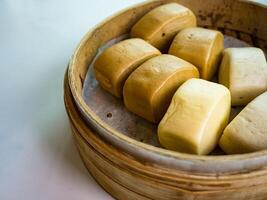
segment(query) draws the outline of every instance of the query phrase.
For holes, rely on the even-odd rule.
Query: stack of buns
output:
[[[207,155],[219,144],[222,150],[228,154],[235,154],[267,149],[267,88],[267,66],[265,56],[261,49],[252,47],[234,48],[224,49],[224,36],[220,31],[197,27],[197,20],[193,12],[189,9],[176,3],[170,3],[156,8],[144,15],[132,28],[130,34],[131,38],[120,42],[106,49],[96,60],[94,64],[94,74],[99,83],[105,90],[118,98],[122,98],[127,109],[133,113],[153,123],[158,123],[158,137],[161,145],[165,148],[176,151],[200,155]],[[229,118],[232,106],[244,106],[243,110],[229,123]],[[218,82],[212,82],[214,76],[218,76]]]

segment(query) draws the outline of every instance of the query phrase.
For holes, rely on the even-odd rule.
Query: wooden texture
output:
[[[179,171],[165,168],[165,167],[154,165],[145,161],[136,160],[135,158],[123,152],[106,142],[92,131],[87,125],[80,115],[74,102],[66,78],[65,83],[65,102],[67,113],[68,113],[72,129],[77,146],[86,166],[98,182],[102,185],[105,190],[118,199],[144,199],[173,200],[177,199],[182,200],[196,199],[201,200],[227,200],[231,197],[231,200],[240,200],[244,199],[251,200],[264,200],[267,193],[267,168],[264,168],[252,171],[233,174],[226,174],[222,175],[216,174],[195,174],[189,171]]]
[[[99,48],[108,41],[123,35],[129,33],[131,26],[148,11],[159,5],[170,2],[178,2],[194,11],[197,16],[199,26],[217,29],[229,33],[228,29],[235,32],[236,37],[240,39],[240,32],[250,35],[255,46],[259,45],[266,46],[267,27],[263,22],[267,14],[267,8],[242,1],[222,0],[206,0],[204,5],[201,0],[157,0],[143,3],[123,11],[100,24],[91,31],[89,31],[79,44],[70,62],[68,73],[69,83],[72,94],[80,112],[87,121],[89,125],[93,127],[96,132],[108,141],[125,152],[141,160],[145,160],[156,165],[163,165],[168,168],[179,170],[189,170],[193,172],[208,173],[233,173],[260,168],[263,164],[267,164],[267,151],[258,152],[246,155],[232,156],[214,156],[210,157],[189,155],[158,148],[133,139],[121,133],[101,120],[84,101],[82,94],[82,90],[84,81],[89,65],[93,60]]]
[[[171,2],[177,2],[191,9],[196,15],[200,26],[222,31],[225,35],[230,35],[248,42],[253,45],[262,48],[266,54],[267,44],[267,28],[266,24],[267,8],[243,1],[234,0],[208,0],[204,2],[200,0],[156,0],[143,3],[123,11],[102,23],[86,34],[80,43],[71,60],[65,81],[65,103],[77,146],[86,166],[99,183],[111,194],[118,199],[146,199],[209,200],[264,200],[267,196],[267,150],[249,154],[230,156],[196,156],[174,152],[148,145],[130,138],[113,129],[103,122],[85,103],[82,96],[83,83],[90,64],[94,58],[99,48],[108,41],[112,39],[128,33],[133,24],[147,12],[157,6]]]

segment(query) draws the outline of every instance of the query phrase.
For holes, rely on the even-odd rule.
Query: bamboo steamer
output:
[[[202,156],[197,156],[174,152],[150,145],[127,136],[118,131],[113,127],[104,122],[86,103],[82,94],[86,76],[89,65],[93,60],[99,48],[108,41],[128,33],[132,25],[147,12],[157,6],[171,2],[177,2],[193,10],[197,16],[199,25],[219,30],[226,34],[243,40],[251,45],[260,47],[267,53],[267,27],[264,22],[267,15],[267,7],[243,1],[221,0],[208,0],[204,2],[200,0],[156,0],[143,3],[123,11],[107,20],[93,29],[83,38],[71,59],[64,83],[65,95],[65,105],[70,121],[75,140],[81,156],[87,168],[102,187],[117,199],[177,199],[181,200],[194,199],[205,200],[214,199],[218,200],[239,199],[267,200],[267,151],[263,151],[240,155]]]

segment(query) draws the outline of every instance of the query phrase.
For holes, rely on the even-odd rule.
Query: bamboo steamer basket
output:
[[[217,0],[208,0],[204,1],[198,0],[158,0],[154,1],[148,1],[125,10],[108,19],[87,33],[80,43],[71,60],[67,71],[64,83],[64,100],[74,137],[82,159],[85,165],[101,186],[113,196],[118,199],[154,199],[165,200],[170,199],[187,200],[191,199],[206,200],[213,199],[217,200],[244,199],[263,200],[267,199],[267,150],[242,155],[198,156],[169,151],[146,143],[124,134],[104,121],[99,116],[85,101],[83,95],[83,89],[87,72],[91,70],[89,66],[94,59],[100,47],[112,39],[128,33],[132,25],[149,10],[166,3],[177,2],[191,9],[196,14],[199,26],[217,29],[228,35],[245,41],[251,45],[260,47],[267,53],[267,27],[265,21],[267,14],[267,8],[262,5],[251,3],[247,1]],[[136,132],[137,135],[142,133]]]

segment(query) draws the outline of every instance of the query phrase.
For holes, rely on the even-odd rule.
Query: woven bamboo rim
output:
[[[81,92],[88,65],[95,55],[99,47],[107,41],[113,38],[128,32],[131,26],[145,13],[155,7],[164,3],[175,2],[181,3],[190,8],[197,14],[200,26],[217,28],[226,34],[234,36],[244,40],[256,46],[262,47],[265,51],[267,48],[267,27],[264,22],[267,15],[267,7],[256,5],[247,2],[235,0],[236,1],[228,0],[206,0],[204,5],[202,1],[184,0],[157,0],[155,1],[148,1],[125,10],[108,19],[87,33],[80,43],[73,56],[70,62],[68,74],[70,89],[77,107],[89,124],[99,134],[114,145],[123,151],[141,160],[146,160],[156,165],[160,165],[177,170],[189,170],[198,173],[233,173],[260,168],[267,164],[267,150],[241,155],[215,156],[197,156],[174,152],[148,145],[125,136],[103,123],[90,109],[85,103],[82,97]],[[246,17],[244,21],[240,21],[239,15]],[[235,11],[239,11],[238,15],[234,15]],[[224,12],[224,17],[219,13]],[[231,22],[226,20],[231,17]],[[258,14],[252,16],[251,13]],[[210,13],[216,13],[211,16]]]
[[[76,106],[69,87],[67,77],[64,84],[65,93],[64,97],[66,109],[69,117],[74,138],[79,151],[85,165],[91,173],[103,188],[115,197],[119,199],[166,199],[170,200],[179,199],[184,200],[189,199],[210,200],[208,199],[225,200],[239,200],[244,199],[263,200],[267,194],[267,167],[256,170],[233,174],[194,174],[189,171],[181,171],[167,168],[163,166],[155,165],[144,160],[139,160],[121,151],[98,136],[87,124],[80,114]]]

